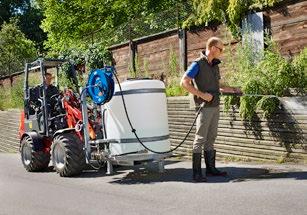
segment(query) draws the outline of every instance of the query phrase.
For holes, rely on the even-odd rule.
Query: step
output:
[[[0,119],[0,126],[6,126],[19,127],[19,121],[13,122],[15,121],[11,121]]]
[[[280,133],[284,133],[303,134],[307,134],[307,129],[302,129],[301,127],[293,128],[287,128],[283,127],[277,128],[271,128],[263,126],[255,127],[250,127],[242,125],[234,125],[224,124],[223,122],[219,122],[218,127],[222,129],[227,129],[245,131],[250,131],[257,132],[255,131],[261,132],[266,131],[264,132]],[[193,122],[188,123],[180,122],[169,122],[169,128],[174,129],[182,129],[189,130],[191,127],[193,123]]]
[[[15,128],[10,127],[6,127],[0,126],[0,133],[4,134],[17,135],[18,137],[18,131],[19,131],[18,127],[13,127]]]
[[[275,151],[288,152],[288,150],[290,150],[292,152],[300,153],[305,154],[307,155],[307,150],[302,147],[296,147],[298,148],[293,147],[289,147],[289,149],[288,149],[286,147],[279,145],[270,145],[258,144],[244,143],[237,141],[238,142],[234,141],[227,140],[225,137],[225,140],[218,138],[217,138],[215,142],[216,146],[218,144],[224,145],[237,146],[254,149],[263,149]],[[181,139],[171,138],[170,140],[172,144],[173,147],[178,145],[178,144],[182,142],[182,140]],[[188,146],[188,147],[192,146],[193,142],[194,141],[190,139],[183,144],[182,145],[181,147],[185,147]]]
[[[16,133],[16,136],[14,135],[7,134],[9,135],[7,135],[0,133],[0,141],[8,141],[17,142],[15,141],[19,142],[19,139]]]
[[[303,115],[291,114],[283,113],[271,119],[275,122],[280,122],[297,121],[297,122],[306,124],[307,122],[307,115]],[[185,116],[195,116],[196,111],[192,110],[176,108],[168,108],[168,115],[171,116],[176,116],[180,115]],[[220,118],[230,119],[234,119],[234,118],[241,121],[246,121],[248,122],[250,120],[242,120],[242,119],[239,114],[240,113],[234,113],[228,114],[222,111],[220,113]],[[269,121],[265,118],[262,118],[262,116],[263,115],[259,114],[258,118],[253,119],[253,121]]]
[[[291,142],[289,143],[302,144],[304,141],[304,136],[298,136],[297,134],[289,133],[282,134],[284,136],[280,137],[279,135],[280,135],[278,132],[274,137],[274,133],[268,132],[254,133],[256,132],[250,131],[236,130],[228,129],[218,128],[218,136],[235,137],[246,139],[265,140],[276,141]],[[188,133],[188,129],[176,128],[169,128],[170,135],[174,134],[184,136]],[[191,132],[191,135],[196,133],[194,127]],[[305,137],[306,139],[306,134]]]
[[[3,152],[14,153],[18,152],[18,149],[15,148],[10,146],[0,144],[0,150]]]
[[[245,156],[246,157],[259,159],[270,160],[277,160],[279,159],[284,156],[282,154],[275,156],[268,155],[264,155],[257,153],[252,153],[244,151],[230,150],[228,149],[230,148],[216,147],[216,150],[220,153],[226,153],[228,154],[237,156],[237,155],[241,156]]]
[[[10,142],[1,142],[0,145],[10,147],[18,150],[19,148],[19,143],[17,144]]]
[[[246,161],[258,161],[265,162],[272,161],[276,161],[275,159],[271,160],[273,159],[258,158],[258,157],[247,156],[235,154],[222,152],[218,152],[216,153],[217,157],[218,157],[226,159],[235,158],[233,159],[238,159]]]
[[[215,142],[215,145],[230,146],[239,147],[254,150],[263,150],[270,151],[270,153],[276,153],[274,152],[281,153],[288,153],[300,154],[302,158],[303,157],[307,157],[307,150],[302,148],[297,148],[291,147],[288,151],[285,147],[281,146],[277,146],[275,145],[271,146],[255,144],[249,144],[237,142],[225,141],[217,139]],[[182,144],[179,148],[186,149],[192,149],[193,142],[194,141],[190,140]],[[174,138],[170,139],[171,145],[173,148],[180,144],[183,141],[180,139],[172,139]]]
[[[265,128],[270,128],[268,127],[277,128],[289,128],[289,129],[298,127],[302,130],[307,130],[307,124],[300,124],[295,121],[287,122],[275,122],[273,123],[266,121],[257,122],[253,123],[249,123],[245,121],[237,120],[229,120],[221,118],[219,121],[219,125],[228,125],[234,127],[241,128],[245,128],[253,126],[253,125],[258,127]],[[169,117],[169,122],[170,124],[179,125],[184,125],[191,126],[195,118],[195,117],[184,118],[178,117]]]

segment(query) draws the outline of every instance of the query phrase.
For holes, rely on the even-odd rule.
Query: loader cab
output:
[[[55,114],[59,114],[54,110],[57,100],[60,95],[58,80],[60,66],[66,61],[54,59],[39,59],[31,63],[27,63],[25,68],[24,91],[24,109],[25,119],[24,124],[26,132],[35,131],[40,134],[46,136],[52,135],[52,130],[49,129],[53,126],[50,126],[55,119]],[[50,84],[52,84],[52,92],[50,92]]]

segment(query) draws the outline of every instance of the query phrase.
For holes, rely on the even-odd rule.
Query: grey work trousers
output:
[[[215,107],[203,107],[196,121],[196,131],[195,138],[193,144],[193,153],[202,153],[202,145],[206,151],[214,150],[214,143],[217,136],[217,134],[219,115],[220,111],[219,110],[219,106]]]

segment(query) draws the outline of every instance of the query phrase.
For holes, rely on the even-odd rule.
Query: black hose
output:
[[[198,116],[203,106],[201,105],[198,110],[196,114],[196,116],[191,127],[188,132],[184,138],[181,143],[180,143],[174,148],[170,150],[162,152],[155,151],[149,148],[141,141],[136,132],[136,130],[133,126],[130,119],[127,109],[124,97],[120,83],[118,78],[116,72],[113,73],[117,81],[119,88],[123,104],[126,116],[132,132],[135,136],[139,143],[147,150],[154,153],[159,154],[166,154],[174,151],[180,147],[185,141],[189,135],[193,127],[194,126]],[[114,156],[119,156],[131,154],[138,153],[136,152],[131,152],[127,153],[116,155]]]

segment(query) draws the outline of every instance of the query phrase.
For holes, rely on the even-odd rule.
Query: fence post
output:
[[[179,42],[179,48],[180,62],[180,66],[181,72],[186,70],[187,68],[187,37],[186,30],[184,29],[179,28],[178,32]]]
[[[135,73],[136,71],[135,59],[136,53],[136,46],[135,42],[134,42],[131,40],[130,39],[129,45],[130,59],[130,63],[132,71]]]

